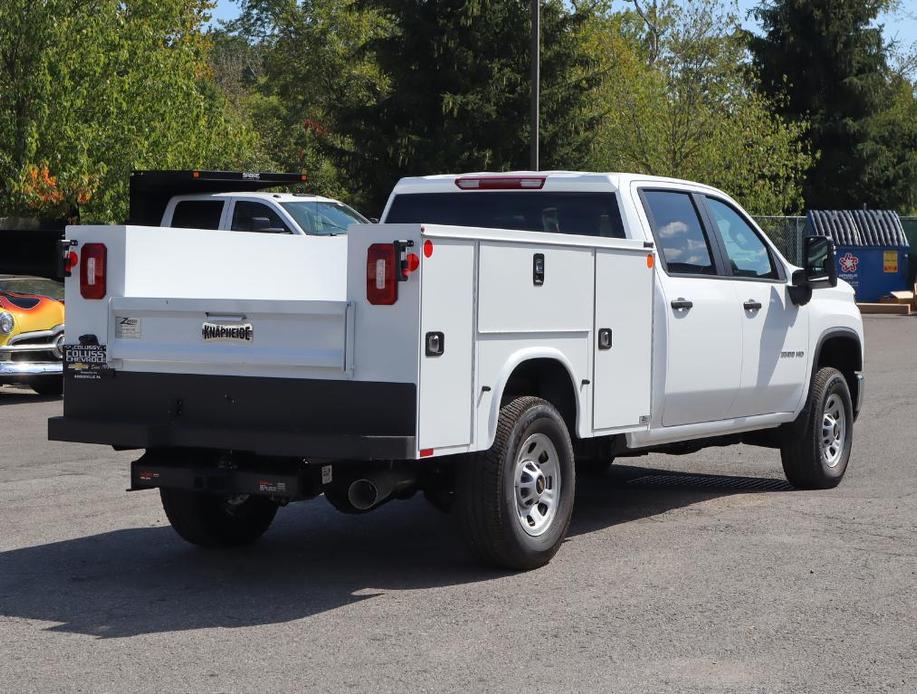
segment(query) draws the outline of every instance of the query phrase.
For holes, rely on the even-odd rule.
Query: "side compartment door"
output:
[[[420,359],[418,419],[418,445],[420,449],[441,448],[471,444],[472,418],[474,312],[475,251],[473,242],[463,240],[433,239],[432,254],[420,253],[422,260]]]
[[[655,257],[643,250],[636,252],[597,248],[595,262],[595,293],[593,417],[593,428],[597,431],[647,424],[651,406],[652,335],[653,313],[653,262],[647,259]]]

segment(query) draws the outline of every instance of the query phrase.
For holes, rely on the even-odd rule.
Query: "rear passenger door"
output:
[[[708,234],[703,223],[703,202],[700,196],[688,190],[676,189],[642,188],[639,194],[657,246],[661,269],[657,276],[664,309],[664,340],[657,335],[655,342],[657,349],[663,349],[665,356],[663,373],[654,372],[654,394],[664,396],[661,405],[663,427],[718,421],[732,417],[731,407],[740,383],[742,347],[742,327],[732,285],[721,278],[724,268],[723,256],[716,238]]]

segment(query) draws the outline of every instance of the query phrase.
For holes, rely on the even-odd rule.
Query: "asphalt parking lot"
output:
[[[323,499],[287,507],[260,544],[249,550],[207,554],[182,543],[167,524],[155,492],[125,493],[131,452],[46,442],[46,418],[61,411],[61,403],[21,389],[0,388],[0,692],[282,691],[645,692],[689,691],[794,692],[917,692],[917,318],[869,317],[867,324],[867,395],[846,480],[835,491],[798,492],[785,485],[777,452],[744,446],[709,450],[689,456],[651,456],[624,461],[603,479],[580,479],[571,536],[550,566],[516,575],[481,570],[464,553],[448,518],[417,497],[359,517],[338,515]]]

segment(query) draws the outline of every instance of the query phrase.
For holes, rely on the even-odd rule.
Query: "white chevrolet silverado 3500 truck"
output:
[[[739,442],[780,448],[787,478],[799,488],[833,488],[846,472],[863,386],[863,329],[851,287],[835,279],[832,248],[827,238],[806,238],[806,268],[788,263],[736,202],[716,189],[688,182],[634,175],[553,172],[461,175],[403,179],[391,195],[381,224],[354,227],[347,237],[346,290],[318,295],[322,275],[345,270],[317,265],[289,236],[118,226],[69,227],[75,255],[66,285],[68,309],[64,414],[49,421],[50,438],[146,450],[131,467],[132,489],[159,488],[166,515],[182,538],[207,547],[253,542],[268,528],[279,505],[323,495],[345,512],[363,512],[420,490],[435,504],[456,514],[471,550],[486,563],[525,570],[549,562],[565,536],[573,507],[576,469],[602,468],[615,458],[655,451],[682,453]]]

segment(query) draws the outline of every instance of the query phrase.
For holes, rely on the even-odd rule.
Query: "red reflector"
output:
[[[300,180],[304,182],[307,181],[307,174],[301,174],[300,176]]]
[[[526,177],[460,177],[455,180],[455,184],[462,190],[481,190],[530,189],[542,189],[545,183],[546,177],[542,176],[528,176]]]
[[[431,240],[428,239],[424,241],[423,250],[424,256],[428,258],[432,256],[434,248],[433,244]]]
[[[106,284],[107,266],[107,250],[105,245],[100,243],[89,243],[82,246],[82,262],[80,268],[80,288],[81,296],[85,299],[101,299],[105,297],[107,290]]]
[[[391,305],[397,302],[398,295],[398,280],[396,274],[400,261],[396,256],[395,244],[383,244],[371,244],[367,251],[366,278],[366,293],[369,303],[375,305]]]
[[[420,260],[418,255],[414,253],[409,253],[406,257],[405,261],[404,274],[406,276],[414,272],[419,268],[420,264]]]
[[[70,251],[65,258],[65,271],[69,273],[75,268],[78,263],[79,258],[76,252]]]
[[[429,457],[433,455],[434,453],[434,449],[430,448],[431,449],[421,449],[419,452],[420,457]]]
[[[192,172],[192,177],[195,178],[199,178],[200,176],[200,172],[196,170]]]

